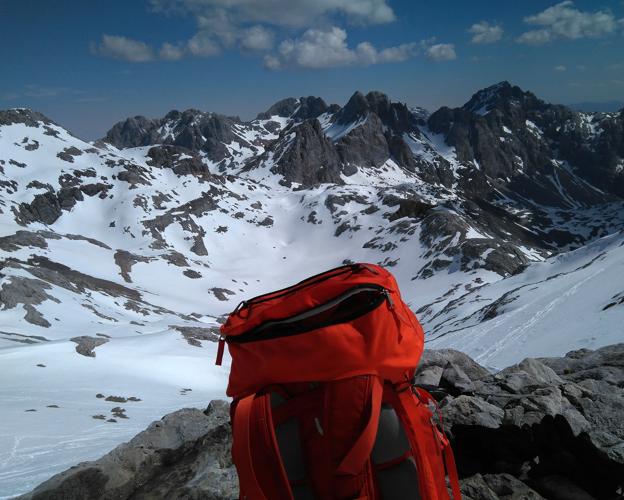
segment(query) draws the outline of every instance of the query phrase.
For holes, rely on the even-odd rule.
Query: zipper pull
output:
[[[247,306],[247,302],[245,299],[238,304],[232,313],[233,314],[235,314],[239,315],[240,311]]]
[[[408,326],[411,324],[408,323],[400,312],[400,309],[396,309],[395,306],[394,301],[391,296],[391,292],[387,289],[384,288],[383,292],[388,302],[388,309],[393,312],[394,317],[397,322],[398,334],[398,339],[399,343],[402,341],[403,337],[401,330],[400,324],[401,322]]]
[[[219,338],[218,345],[217,353],[215,363],[215,365],[220,366],[222,365],[222,361],[224,352],[225,342],[225,338],[222,334]]]
[[[390,310],[393,310],[394,308],[394,302],[390,294],[389,290],[385,289],[384,288],[383,292],[388,302],[388,306]]]

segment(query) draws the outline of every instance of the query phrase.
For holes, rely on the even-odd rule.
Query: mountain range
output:
[[[387,266],[397,277],[405,299],[425,326],[428,347],[457,347],[491,369],[499,369],[530,356],[559,356],[573,349],[601,347],[624,339],[624,112],[586,113],[546,102],[505,81],[476,92],[464,106],[430,112],[393,101],[382,92],[356,93],[341,107],[314,96],[282,99],[251,121],[197,110],[171,111],[161,118],[132,117],[113,125],[104,138],[88,144],[36,111],[20,108],[0,112],[0,376],[5,383],[0,417],[7,425],[0,438],[0,498],[21,492],[77,461],[96,457],[141,429],[156,416],[186,405],[223,396],[228,370],[211,366],[220,320],[243,299],[284,286],[331,267],[358,260]]]

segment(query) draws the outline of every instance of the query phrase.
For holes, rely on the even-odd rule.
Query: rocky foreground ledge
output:
[[[467,500],[528,499],[579,500],[624,498],[624,343],[595,350],[574,351],[561,358],[528,359],[493,375],[462,352],[451,350],[433,350],[425,352],[417,374],[417,383],[430,387],[439,399],[446,427],[452,437],[464,495]],[[55,476],[20,498],[36,500],[139,499],[238,499],[237,477],[230,458],[231,432],[227,402],[212,401],[206,410],[185,409],[174,412],[151,424],[147,429],[98,460],[82,463]]]

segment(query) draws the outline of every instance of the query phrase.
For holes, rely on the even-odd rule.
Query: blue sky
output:
[[[0,109],[23,106],[39,110],[79,136],[90,139],[101,137],[114,122],[131,115],[161,116],[171,109],[196,108],[251,118],[277,100],[286,96],[319,95],[329,102],[343,104],[355,90],[382,90],[395,99],[434,110],[443,105],[461,105],[478,89],[506,79],[551,102],[566,103],[585,101],[624,100],[624,1],[525,1],[313,0],[85,0],[0,0],[0,56],[3,68],[0,84]]]

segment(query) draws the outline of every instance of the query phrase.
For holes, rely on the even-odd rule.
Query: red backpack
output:
[[[361,499],[403,499],[441,500],[450,498],[446,480],[447,474],[454,500],[461,499],[453,455],[444,431],[435,423],[436,403],[427,392],[412,385],[414,372],[423,350],[423,331],[413,312],[402,302],[395,278],[386,270],[373,264],[354,264],[340,267],[309,278],[293,286],[242,302],[222,326],[217,361],[219,365],[227,342],[232,359],[227,395],[233,398],[231,409],[233,432],[232,456],[238,472],[241,499],[256,500]]]

